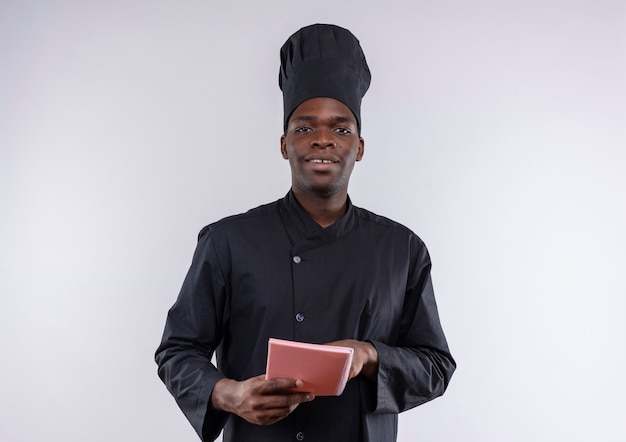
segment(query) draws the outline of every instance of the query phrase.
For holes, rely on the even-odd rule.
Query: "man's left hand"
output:
[[[352,365],[350,370],[349,379],[353,378],[360,374],[362,374],[370,380],[376,381],[378,369],[378,354],[376,348],[370,342],[347,339],[328,343],[328,345],[332,345],[344,347],[353,348],[354,350]]]

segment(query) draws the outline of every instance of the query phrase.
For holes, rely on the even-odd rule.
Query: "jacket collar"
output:
[[[336,240],[351,231],[354,225],[355,211],[348,195],[347,199],[347,206],[346,211],[342,217],[330,226],[323,228],[310,217],[298,202],[291,189],[282,201],[280,213],[288,235],[294,247],[309,249]]]

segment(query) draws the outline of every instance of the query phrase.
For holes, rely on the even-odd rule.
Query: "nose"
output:
[[[315,136],[311,141],[311,147],[318,148],[333,148],[337,146],[330,130],[322,129],[317,129]]]

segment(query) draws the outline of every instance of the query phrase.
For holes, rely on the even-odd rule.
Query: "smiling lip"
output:
[[[332,159],[320,158],[311,158],[309,159],[304,160],[309,163],[320,164],[334,164],[340,162]]]

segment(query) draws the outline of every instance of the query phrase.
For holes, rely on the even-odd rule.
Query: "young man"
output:
[[[438,317],[430,275],[430,258],[422,241],[406,227],[352,205],[347,192],[354,164],[364,156],[364,142],[360,135],[360,103],[370,83],[370,73],[358,41],[348,30],[332,25],[310,25],[293,34],[281,49],[280,83],[284,100],[284,134],[281,138],[281,155],[290,162],[292,178],[291,190],[285,198],[206,226],[200,233],[194,259],[177,300],[168,315],[163,338],[156,354],[159,374],[202,440],[214,440],[224,428],[224,441],[351,441],[388,442],[397,439],[397,414],[443,394],[455,368]],[[272,337],[312,343],[330,343],[355,349],[347,387],[339,397],[315,397],[310,393],[290,390],[301,385],[299,379],[264,379],[268,338]],[[211,365],[211,357],[216,350],[218,366]]]

